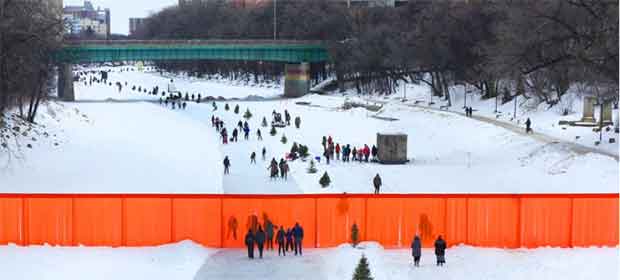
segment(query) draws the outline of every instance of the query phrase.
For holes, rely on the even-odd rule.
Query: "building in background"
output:
[[[98,7],[95,9],[90,1],[84,1],[83,6],[66,6],[63,10],[63,19],[66,25],[66,34],[70,36],[83,37],[81,36],[98,38],[107,39],[110,37],[111,29],[110,10]]]
[[[129,21],[129,36],[137,35],[136,34],[137,31],[142,29],[145,24],[147,19],[145,18],[130,18]]]

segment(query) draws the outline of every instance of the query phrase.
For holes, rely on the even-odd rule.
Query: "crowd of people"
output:
[[[323,155],[328,165],[332,160],[341,160],[344,162],[356,161],[360,162],[376,162],[378,154],[378,148],[374,145],[372,145],[372,148],[365,144],[363,146],[351,148],[351,144],[342,145],[341,147],[340,143],[336,143],[331,136],[323,136],[322,141],[322,145],[324,150]]]
[[[244,239],[244,242],[247,248],[248,254],[248,258],[254,259],[255,248],[258,249],[259,258],[263,259],[263,253],[265,249],[269,250],[273,250],[273,238],[275,237],[278,248],[278,256],[285,256],[288,251],[294,251],[294,256],[303,255],[303,245],[304,231],[302,226],[298,222],[291,228],[285,230],[284,226],[280,226],[274,237],[274,230],[278,228],[269,223],[265,223],[265,231],[260,224],[256,230],[249,229]]]

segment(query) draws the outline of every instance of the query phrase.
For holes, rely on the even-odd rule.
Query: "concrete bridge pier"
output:
[[[73,83],[73,79],[72,64],[67,63],[63,63],[58,65],[58,79],[57,83],[58,95],[59,98],[64,101],[75,101],[75,97]]]
[[[285,76],[284,97],[288,97],[293,98],[300,97],[305,95],[309,93],[310,87],[310,67],[309,63],[301,63],[297,64],[285,64]]]

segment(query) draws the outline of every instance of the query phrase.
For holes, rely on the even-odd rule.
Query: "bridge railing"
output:
[[[240,40],[218,39],[209,39],[207,40],[68,40],[64,41],[65,44],[70,46],[81,45],[300,45],[321,46],[325,44],[325,41],[307,40]]]

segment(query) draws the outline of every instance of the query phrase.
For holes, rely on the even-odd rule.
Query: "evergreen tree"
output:
[[[277,131],[275,127],[273,125],[270,131],[270,134],[271,136],[275,136],[277,133]]]
[[[267,127],[268,125],[267,121],[265,117],[263,117],[262,124],[263,127]]]
[[[228,111],[230,110],[229,104],[227,102],[225,105],[225,110]]]
[[[320,178],[319,183],[323,188],[325,188],[329,186],[331,182],[331,180],[326,171],[323,176]]]
[[[248,119],[252,118],[252,114],[249,109],[249,107],[244,114],[243,118],[244,116],[244,118],[250,120]]]
[[[369,265],[367,259],[364,254],[362,257],[359,262],[357,267],[356,268],[352,279],[355,280],[372,280],[375,279],[371,277],[371,273],[369,267]]]
[[[282,139],[281,137],[281,142],[284,144],[286,144],[288,140],[287,139],[285,135],[283,133]]]
[[[294,142],[291,148],[290,153],[296,155],[297,155],[299,151],[299,147],[297,143],[295,142]]]
[[[318,171],[315,165],[315,164],[314,160],[311,160],[309,165],[308,172],[308,173],[313,174],[317,173]]]
[[[309,156],[309,154],[308,147],[300,144],[299,147],[299,151],[298,149],[299,155],[300,157],[305,158]]]
[[[239,106],[240,105],[236,105],[234,109],[234,113],[237,114],[239,114],[239,109],[240,111]]]

